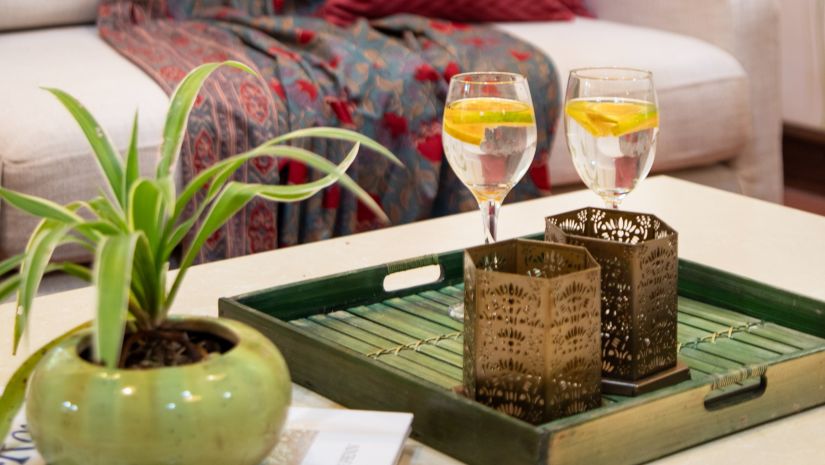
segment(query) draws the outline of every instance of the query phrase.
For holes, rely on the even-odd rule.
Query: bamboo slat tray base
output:
[[[348,407],[414,411],[413,436],[470,464],[629,464],[642,462],[825,402],[825,304],[698,265],[681,261],[678,337],[679,360],[690,367],[692,380],[636,397],[603,395],[603,407],[534,427],[465,398],[455,391],[462,379],[462,324],[448,317],[448,306],[463,299],[459,251],[258,292],[232,299],[221,299],[220,313],[255,325],[276,342],[286,357],[294,380]],[[383,277],[393,272],[439,262],[443,272],[441,282],[404,291],[384,292]]]

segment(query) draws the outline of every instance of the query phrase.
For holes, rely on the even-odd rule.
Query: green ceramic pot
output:
[[[40,362],[29,384],[26,409],[30,430],[39,451],[49,465],[200,465],[207,464],[258,465],[277,443],[286,415],[291,395],[291,384],[286,363],[277,348],[257,331],[239,322],[214,318],[180,318],[169,321],[175,327],[215,334],[235,343],[235,347],[222,355],[187,366],[140,370],[122,370],[108,369],[89,363],[77,354],[89,342],[89,333],[79,334],[56,347]]]

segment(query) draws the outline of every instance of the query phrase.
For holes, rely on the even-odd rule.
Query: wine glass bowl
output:
[[[605,201],[609,207],[617,208],[623,200],[650,171],[655,155],[659,123],[658,105],[652,74],[648,71],[625,68],[586,68],[571,71],[565,97],[564,118],[568,146],[576,171],[585,184]]]
[[[513,73],[491,72],[475,72],[455,75],[451,79],[444,113],[442,139],[447,161],[457,176],[473,194],[482,212],[486,242],[495,242],[497,234],[497,218],[500,205],[513,187],[526,173],[535,154],[537,135],[533,107],[527,82],[523,76]]]

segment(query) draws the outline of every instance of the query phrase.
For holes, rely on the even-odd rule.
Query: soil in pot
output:
[[[200,331],[168,328],[162,328],[154,330],[140,330],[126,333],[118,366],[122,369],[144,369],[180,366],[199,362],[211,356],[225,353],[234,347],[234,343],[218,335]],[[92,364],[92,354],[91,347],[85,347],[79,355],[84,359]]]

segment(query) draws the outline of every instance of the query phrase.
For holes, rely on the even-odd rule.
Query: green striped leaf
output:
[[[20,254],[9,258],[1,262],[0,263],[0,276],[2,276],[18,267],[23,260],[26,254]]]
[[[136,111],[134,116],[130,141],[126,154],[126,162],[123,191],[127,194],[131,191],[131,187],[138,179],[140,175],[140,170],[138,146],[138,112]]]
[[[99,166],[107,180],[112,193],[121,205],[125,205],[126,197],[123,180],[124,172],[121,158],[103,129],[91,114],[82,104],[69,94],[61,90],[53,88],[43,88],[53,94],[75,119],[90,144]]]
[[[321,138],[353,142],[361,144],[366,147],[373,150],[389,159],[398,166],[404,166],[402,162],[391,152],[373,139],[353,131],[341,128],[323,127],[316,127],[312,128],[299,129],[267,141],[262,145],[267,146],[277,145],[291,140],[303,138]]]
[[[168,176],[175,165],[178,157],[185,133],[185,129],[191,109],[204,82],[214,71],[223,66],[230,66],[254,74],[258,74],[246,65],[236,61],[227,61],[220,63],[209,63],[201,65],[189,72],[179,84],[172,96],[163,132],[163,139],[161,147],[161,156],[157,168],[157,179]]]
[[[70,226],[50,220],[44,220],[38,226],[32,236],[26,248],[25,257],[21,265],[19,275],[21,279],[19,285],[17,303],[17,311],[15,317],[13,350],[15,354],[26,326],[33,301],[47,267],[55,249],[70,230]]]
[[[29,214],[40,218],[49,219],[64,223],[72,223],[81,222],[84,220],[71,210],[56,203],[46,199],[19,193],[0,187],[0,197],[6,201],[11,205]]]
[[[95,360],[111,369],[117,366],[122,343],[126,319],[133,259],[138,234],[107,236],[98,245],[94,263],[93,278],[97,294],[97,310],[94,335],[94,352]]]

